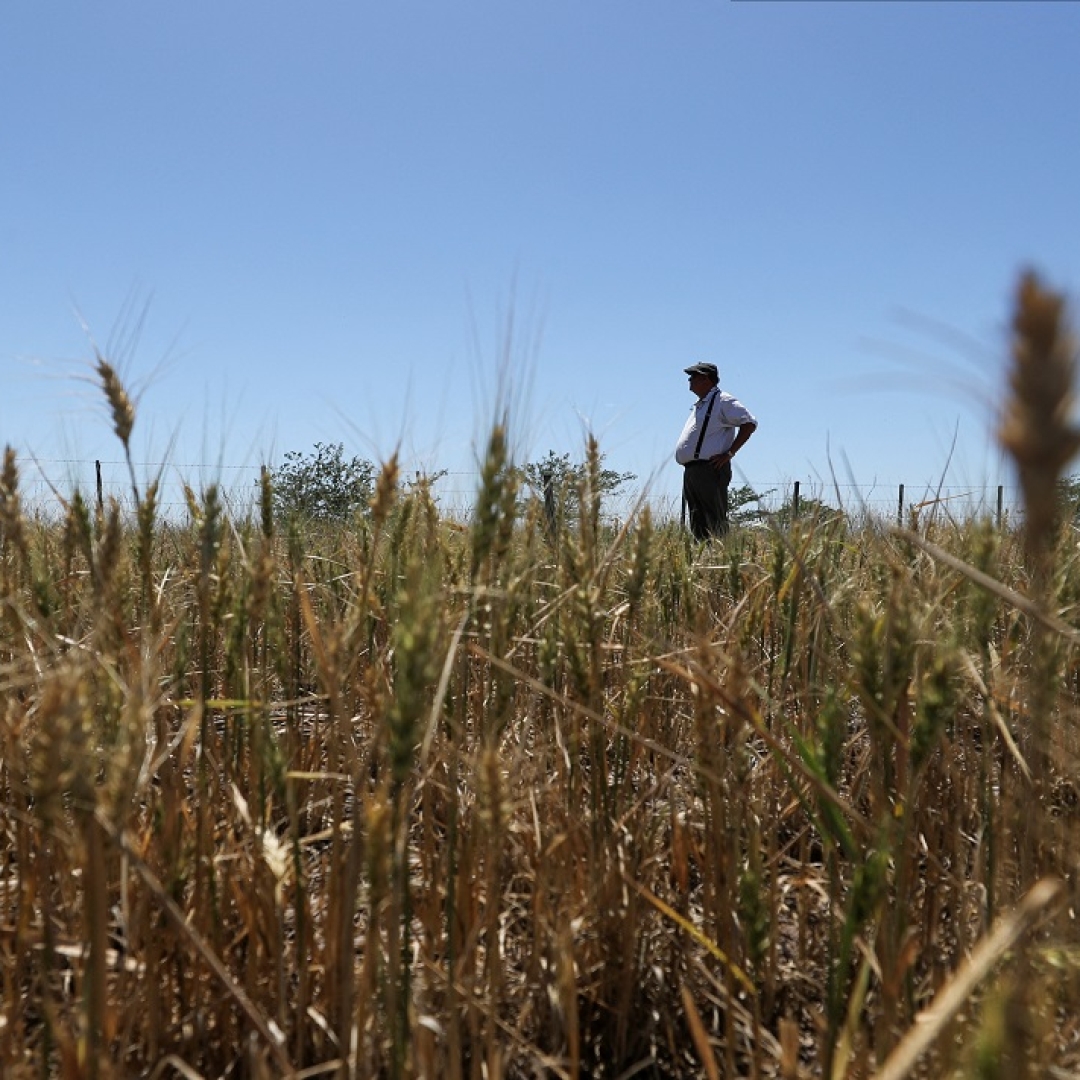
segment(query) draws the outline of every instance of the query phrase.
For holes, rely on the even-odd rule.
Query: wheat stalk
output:
[[[96,371],[110,411],[114,432],[122,444],[129,472],[136,508],[141,504],[131,454],[130,440],[136,417],[134,405],[118,374],[112,365],[98,353],[96,367]]]
[[[1025,509],[1025,544],[1031,555],[1045,548],[1057,511],[1057,485],[1063,468],[1080,448],[1080,433],[1072,424],[1076,367],[1076,346],[1065,316],[1064,298],[1046,288],[1034,273],[1028,272],[1019,280],[1013,324],[1012,365],[1009,377],[1009,388],[999,432],[1001,441],[1016,463]]]

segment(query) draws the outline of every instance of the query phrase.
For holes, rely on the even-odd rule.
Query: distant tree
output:
[[[841,516],[841,511],[812,496],[800,495],[797,514],[792,500],[788,500],[776,511],[768,515],[770,521],[774,524],[781,527],[787,527],[796,519],[819,522]]]
[[[738,487],[729,488],[729,519],[733,524],[750,525],[760,523],[767,519],[767,514],[760,505],[760,501],[772,494],[775,489],[762,493],[758,493],[748,484],[743,484]]]
[[[522,471],[524,482],[546,505],[554,498],[556,508],[563,513],[575,513],[578,507],[579,492],[587,480],[588,467],[585,462],[573,463],[569,454],[558,455],[550,449],[545,457],[525,465]],[[619,472],[603,466],[604,457],[601,453],[597,493],[601,500],[616,493],[627,483],[636,479],[636,474]]]
[[[370,461],[356,456],[346,460],[343,444],[316,443],[313,451],[305,454],[295,451],[286,452],[282,465],[272,471],[273,494],[275,511],[282,518],[297,516],[310,520],[329,522],[346,522],[358,512],[366,510],[373,492],[374,466]]]
[[[1075,523],[1080,519],[1080,475],[1070,475],[1059,479],[1057,485],[1058,501],[1061,518],[1064,522]]]

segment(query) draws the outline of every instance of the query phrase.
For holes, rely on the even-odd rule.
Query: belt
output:
[[[689,468],[695,466],[711,466],[711,461],[707,459],[695,459],[685,463],[684,468]]]

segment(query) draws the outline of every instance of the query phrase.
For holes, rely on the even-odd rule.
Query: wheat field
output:
[[[0,476],[0,1073],[6,1077],[606,1077],[1066,1077],[1080,1075],[1080,963],[1077,880],[1080,553],[1075,528],[1055,514],[1054,487],[1076,447],[1069,421],[1075,355],[1060,299],[1027,276],[1017,291],[1013,372],[1000,437],[1016,461],[1026,505],[1015,522],[933,517],[901,530],[838,511],[743,531],[703,548],[643,507],[618,529],[600,515],[600,448],[590,440],[577,511],[550,533],[541,506],[522,497],[504,426],[493,425],[470,525],[444,520],[424,483],[402,490],[393,458],[383,466],[369,512],[338,528],[276,520],[268,474],[259,507],[242,521],[226,516],[216,488],[191,493],[184,523],[161,519],[155,486],[132,481],[132,505],[93,507],[74,491],[55,521],[24,510],[12,451]],[[135,413],[117,373],[101,358],[97,374],[126,452]]]

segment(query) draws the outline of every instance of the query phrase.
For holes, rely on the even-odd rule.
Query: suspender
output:
[[[718,387],[712,393],[708,407],[699,435],[695,449],[693,460],[699,460],[701,449],[711,414],[718,392]]]

